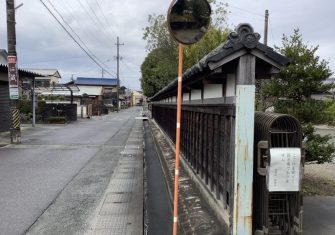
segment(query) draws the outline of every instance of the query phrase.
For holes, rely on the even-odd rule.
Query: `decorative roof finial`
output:
[[[234,31],[229,34],[227,43],[224,46],[224,48],[228,48],[233,47],[237,44],[240,43],[244,46],[249,49],[255,48],[260,38],[260,34],[256,33],[254,33],[254,31],[251,25],[246,23],[242,23],[244,24],[239,24]]]

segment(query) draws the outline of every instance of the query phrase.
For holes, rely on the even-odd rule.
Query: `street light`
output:
[[[211,9],[207,0],[174,0],[169,7],[167,19],[168,19],[168,28],[171,35],[175,40],[179,42],[179,52],[178,75],[177,109],[176,138],[176,146],[175,173],[174,196],[173,235],[177,235],[178,213],[178,194],[179,166],[180,144],[181,113],[182,82],[183,58],[183,44],[189,45],[198,42],[206,33],[208,29],[210,21]]]

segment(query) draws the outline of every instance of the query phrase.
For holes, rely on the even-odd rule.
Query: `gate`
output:
[[[283,150],[284,148],[297,149],[302,149],[302,132],[300,124],[296,119],[291,116],[283,114],[255,112],[255,149],[254,167],[253,206],[253,226],[255,235],[298,235],[302,234],[302,196],[299,189],[296,191],[269,191],[269,172],[273,156],[271,156],[271,149],[278,149]],[[303,172],[304,157],[301,153],[301,160],[298,167],[300,172],[298,185],[301,185],[301,176]],[[285,157],[281,160],[287,162],[287,166],[292,168],[291,163]]]

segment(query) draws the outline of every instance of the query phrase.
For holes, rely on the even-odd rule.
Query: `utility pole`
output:
[[[117,48],[117,57],[116,55],[117,63],[117,113],[119,110],[119,88],[120,84],[119,79],[119,62],[121,58],[120,59],[119,50],[119,46],[125,45],[122,43],[121,45],[119,42],[119,37],[117,37],[117,44],[116,42]]]
[[[6,0],[7,22],[7,32],[8,54],[7,60],[8,64],[8,76],[10,100],[10,110],[11,118],[10,133],[11,143],[19,144],[21,140],[20,119],[20,113],[18,108],[19,92],[19,81],[17,65],[16,40],[15,23],[16,25],[15,18],[15,9],[14,0]]]
[[[104,78],[104,69],[103,67],[101,73],[102,71],[102,78]]]
[[[264,32],[264,45],[267,45],[268,31],[268,21],[269,15],[268,10],[265,10],[265,17]]]

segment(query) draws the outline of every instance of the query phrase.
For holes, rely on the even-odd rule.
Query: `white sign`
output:
[[[19,99],[19,91],[18,87],[11,87],[9,88],[10,94],[10,99]]]
[[[7,57],[8,65],[8,73],[9,85],[10,99],[19,99],[19,87],[18,89],[19,84],[18,80],[17,61],[17,57],[15,56],[9,56]]]
[[[292,191],[299,191],[300,189],[301,154],[301,148],[270,148],[270,166],[268,167],[267,182],[269,192]]]

